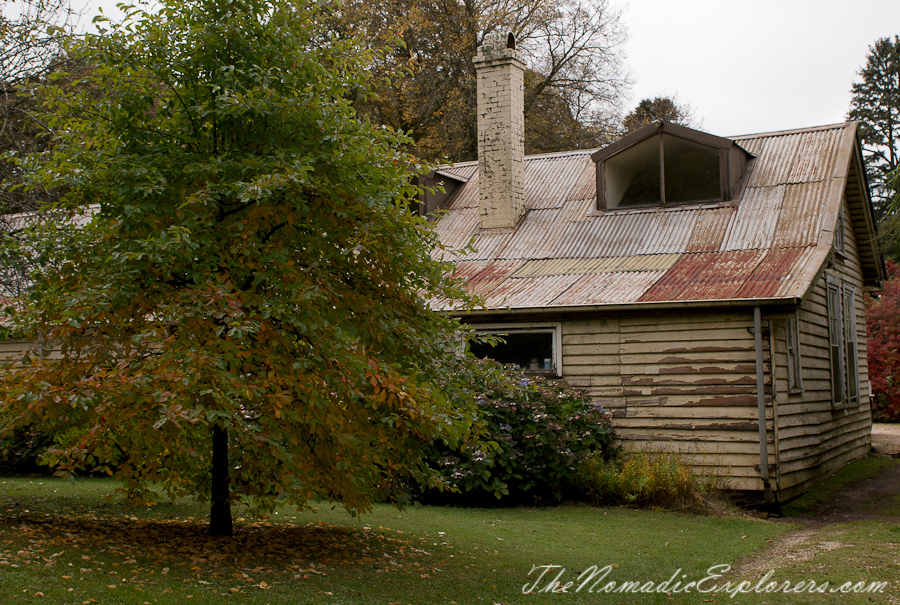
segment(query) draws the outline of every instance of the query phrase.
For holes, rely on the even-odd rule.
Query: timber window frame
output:
[[[844,281],[842,289],[843,302],[844,348],[846,371],[846,397],[848,405],[860,404],[859,392],[858,355],[855,288]]]
[[[844,224],[845,220],[843,204],[842,204],[839,210],[835,226],[833,242],[833,249],[840,255],[846,255],[846,246],[844,232]]]
[[[856,319],[856,295],[854,285],[827,274],[826,281],[828,324],[829,354],[831,377],[831,391],[832,407],[836,409],[845,408],[860,402],[859,389],[857,324]]]
[[[510,337],[505,345],[499,346],[510,346],[515,337],[524,337],[526,341],[530,335],[540,340],[545,335],[550,338],[549,346],[537,352],[533,351],[525,354],[520,350],[513,354],[512,357],[528,358],[528,363],[524,364],[513,361],[497,360],[506,363],[516,363],[527,372],[552,376],[562,376],[563,367],[562,360],[562,337],[561,322],[535,322],[533,323],[508,323],[470,324],[476,333]],[[487,348],[473,345],[472,352],[479,357],[492,357],[487,354],[479,354],[488,352]],[[533,367],[536,360],[538,367]],[[546,363],[549,358],[549,368]]]
[[[799,312],[795,311],[795,317],[785,319],[784,325],[785,331],[785,342],[786,352],[788,393],[798,393],[803,390],[802,381],[802,368],[799,333]]]

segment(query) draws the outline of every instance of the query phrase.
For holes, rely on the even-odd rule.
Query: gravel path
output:
[[[900,424],[894,424],[874,423],[872,430],[872,442],[873,448],[876,452],[896,457],[900,454]]]

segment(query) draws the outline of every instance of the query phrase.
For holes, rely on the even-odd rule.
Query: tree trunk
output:
[[[229,469],[228,454],[228,435],[226,430],[217,424],[212,427],[212,457],[211,480],[211,502],[209,536],[233,536],[233,529],[230,502]]]

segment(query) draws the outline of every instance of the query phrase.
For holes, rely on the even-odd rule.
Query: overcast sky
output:
[[[900,34],[900,0],[630,0],[621,3],[630,37],[625,49],[634,84],[629,110],[641,99],[667,93],[694,107],[696,117],[703,120],[702,129],[715,135],[728,136],[822,125],[845,121],[849,107],[851,83],[858,80],[857,72],[864,65],[869,46],[879,38]]]
[[[704,130],[723,137],[844,122],[849,107],[851,83],[858,79],[857,72],[864,64],[868,48],[876,39],[900,34],[900,0],[631,0],[609,0],[624,10],[623,19],[631,36],[626,44],[627,64],[635,84],[625,110],[634,107],[640,99],[665,94],[691,105]],[[83,22],[88,23],[99,5],[114,7],[117,0],[90,0]]]

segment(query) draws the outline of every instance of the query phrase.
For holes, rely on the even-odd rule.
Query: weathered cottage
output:
[[[626,447],[680,451],[699,469],[724,475],[732,489],[758,491],[781,501],[804,492],[811,482],[869,451],[871,427],[863,295],[881,284],[885,270],[875,242],[874,223],[855,122],[725,139],[664,122],[652,124],[605,148],[524,157],[521,91],[524,65],[513,41],[491,38],[477,55],[479,160],[445,167],[427,179],[445,190],[423,198],[423,210],[444,209],[435,226],[444,247],[433,254],[455,264],[455,275],[484,300],[481,308],[463,313],[449,300],[433,300],[432,305],[457,314],[480,330],[508,335],[504,346],[479,353],[568,379],[612,412],[616,428]]]

